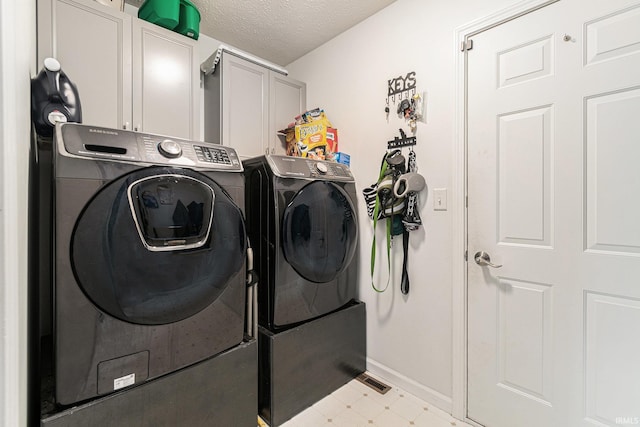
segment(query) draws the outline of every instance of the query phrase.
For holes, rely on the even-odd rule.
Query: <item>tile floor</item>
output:
[[[401,427],[405,426],[428,427],[472,427],[468,424],[455,419],[445,412],[394,386],[384,395],[354,379],[325,398],[285,423],[281,427]]]

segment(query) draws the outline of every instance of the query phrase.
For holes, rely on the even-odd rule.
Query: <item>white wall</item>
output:
[[[26,358],[27,318],[27,223],[28,167],[30,132],[30,77],[35,68],[35,3],[11,0],[0,0],[0,198],[0,385],[0,426],[26,426]]]
[[[355,176],[359,192],[375,180],[387,141],[399,135],[398,127],[410,135],[409,127],[396,114],[392,103],[388,123],[384,112],[388,80],[415,71],[419,91],[427,91],[427,123],[418,125],[416,150],[419,172],[426,177],[429,192],[420,194],[420,213],[424,226],[410,235],[409,272],[411,288],[408,296],[402,295],[399,289],[402,263],[402,238],[397,238],[394,244],[392,283],[386,292],[379,294],[372,289],[369,270],[373,223],[368,219],[362,197],[358,199],[361,235],[359,295],[367,304],[367,338],[368,370],[447,410],[451,410],[452,380],[452,211],[433,211],[433,188],[447,188],[451,196],[455,112],[456,60],[460,52],[454,41],[455,29],[513,4],[515,0],[453,1],[399,0],[387,8],[286,67],[292,77],[307,82],[308,107],[323,107],[339,133],[340,150],[351,154],[351,168]],[[377,233],[376,286],[384,286],[387,276],[383,233]]]

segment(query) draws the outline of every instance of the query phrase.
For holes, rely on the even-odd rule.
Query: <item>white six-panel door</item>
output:
[[[563,0],[476,35],[468,59],[467,159],[468,163],[468,418],[489,427],[606,426],[640,424],[640,4],[635,0]],[[484,250],[499,268],[476,264],[474,254]]]

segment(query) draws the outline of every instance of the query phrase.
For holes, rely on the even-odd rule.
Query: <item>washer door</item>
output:
[[[282,247],[286,261],[304,278],[312,282],[323,283],[331,281],[346,269],[353,258],[357,246],[358,227],[354,207],[346,192],[339,186],[327,181],[314,181],[301,189],[293,198],[284,211],[282,225]]]
[[[106,313],[127,322],[151,325],[172,323],[191,317],[211,304],[223,292],[231,278],[243,268],[246,249],[246,235],[241,211],[226,193],[211,179],[192,170],[162,167],[154,167],[133,172],[106,185],[86,205],[75,225],[71,243],[72,268],[80,287],[92,302]]]

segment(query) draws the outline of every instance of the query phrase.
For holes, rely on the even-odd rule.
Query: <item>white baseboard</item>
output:
[[[372,376],[389,383],[388,385],[396,386],[420,399],[425,401],[450,414],[452,413],[452,398],[445,395],[419,383],[412,379],[403,375],[396,371],[370,358],[367,358],[367,370]]]

